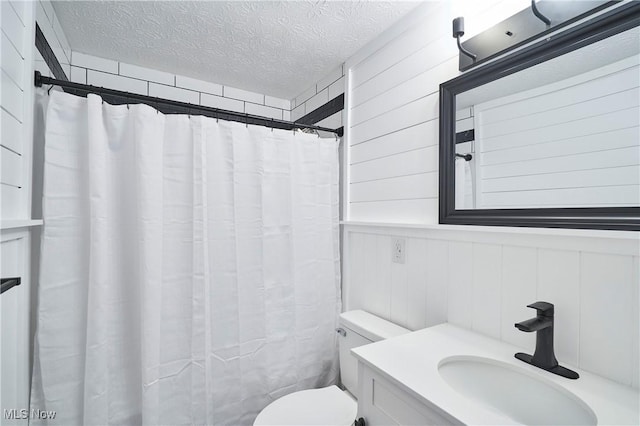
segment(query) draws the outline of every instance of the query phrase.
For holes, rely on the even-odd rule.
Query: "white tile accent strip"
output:
[[[305,105],[303,102],[303,104],[295,108],[291,111],[291,121],[295,121],[305,115]]]
[[[244,113],[244,102],[237,100],[208,94],[204,93],[201,93],[200,105],[206,106],[239,112]]]
[[[82,84],[87,84],[87,69],[74,66],[71,66],[71,70],[70,81]]]
[[[183,76],[176,75],[176,86],[200,92],[207,93],[215,95],[222,96],[222,85],[218,84],[195,79]]]
[[[292,107],[297,107],[301,105],[316,94],[317,93],[316,89],[316,85],[315,84],[309,88],[299,95],[293,100]]]
[[[267,106],[258,105],[250,103],[246,103],[245,108],[245,112],[249,114],[257,115],[277,119],[282,119],[282,114],[283,110],[281,109],[271,107]]]
[[[257,104],[264,104],[264,95],[231,87],[224,86],[223,91],[223,96],[229,98],[241,100],[251,102]]]
[[[78,52],[74,51],[72,52],[71,65],[72,65],[84,68],[96,70],[106,72],[113,74],[118,74],[118,62],[111,60],[97,57],[85,54]]]
[[[269,96],[265,96],[265,105],[270,106],[284,110],[291,110],[291,102],[288,100],[273,97]]]
[[[183,102],[197,105],[199,101],[199,93],[197,92],[185,89],[149,82],[149,96],[151,96]]]
[[[329,94],[329,100],[333,99],[341,94],[345,92],[345,81],[344,76],[330,85],[328,90]]]
[[[82,71],[88,72],[87,83],[115,89],[135,92],[149,95],[238,112],[260,115],[270,118],[290,120],[291,114],[291,102],[287,100],[204,81],[129,64],[96,57],[74,51],[72,54],[73,78],[82,81]]]
[[[120,63],[119,72],[120,75],[136,78],[142,80],[151,81],[164,84],[165,85],[174,86],[175,82],[175,76],[172,74],[152,69],[129,64],[124,63]]]
[[[95,86],[136,93],[144,95],[148,95],[147,88],[148,83],[144,81],[121,76],[114,74],[97,71],[90,69],[87,72],[87,84]]]
[[[328,89],[324,89],[311,98],[306,102],[306,108],[307,113],[311,112],[315,110],[329,101],[328,93]]]

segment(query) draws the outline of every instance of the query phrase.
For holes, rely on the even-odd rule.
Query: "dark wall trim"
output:
[[[296,123],[309,124],[313,124],[317,123],[326,118],[344,109],[344,94],[340,94],[340,95],[329,101],[323,105],[312,111],[295,121]],[[337,133],[341,137],[343,132],[343,128],[340,128],[341,131]]]
[[[475,132],[474,128],[469,130],[456,133],[455,138],[455,143],[457,144],[469,142],[475,140]]]
[[[38,50],[44,59],[47,65],[57,80],[69,81],[68,77],[65,73],[56,56],[37,23],[36,24],[35,45]]]

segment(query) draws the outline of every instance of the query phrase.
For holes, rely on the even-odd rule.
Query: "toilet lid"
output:
[[[319,389],[313,389],[295,392],[280,398],[270,404],[261,411],[254,422],[254,426],[279,425],[352,425],[357,415],[357,402],[336,386],[330,386]]]

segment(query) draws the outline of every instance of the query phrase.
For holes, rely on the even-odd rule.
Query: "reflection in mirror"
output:
[[[472,154],[470,161],[456,155],[455,164],[455,209],[484,209],[640,206],[640,31],[637,27],[459,94],[456,98],[456,133],[472,135],[474,139],[459,137],[455,147],[456,154]]]

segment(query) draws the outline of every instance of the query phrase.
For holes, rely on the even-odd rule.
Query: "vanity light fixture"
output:
[[[461,38],[464,34],[464,19],[460,17],[453,19],[453,37],[456,38],[460,53],[459,58],[459,70],[464,71],[505,53],[535,39],[601,10],[616,4],[618,1],[606,0],[574,1],[560,0],[531,0],[528,7],[476,35],[468,38],[462,43]]]

